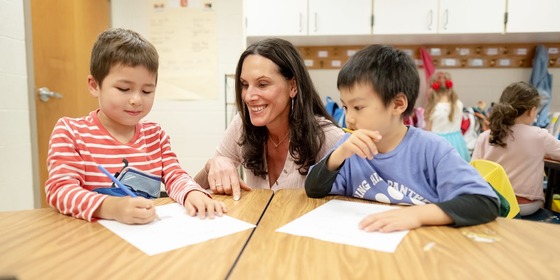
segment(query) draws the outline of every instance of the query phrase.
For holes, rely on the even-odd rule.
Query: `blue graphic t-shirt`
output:
[[[339,171],[331,190],[330,194],[343,195],[394,204],[415,205],[447,201],[462,194],[478,194],[498,198],[493,190],[472,166],[460,157],[452,145],[439,135],[410,126],[405,136],[399,145],[389,153],[376,155],[372,160],[362,158],[356,155],[346,159]],[[351,135],[347,133],[336,145],[333,150],[344,142]]]

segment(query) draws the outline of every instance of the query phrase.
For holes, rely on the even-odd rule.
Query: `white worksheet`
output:
[[[276,231],[296,235],[309,237],[326,241],[356,246],[386,252],[393,253],[399,244],[408,232],[409,230],[389,233],[367,232],[359,229],[358,224],[362,219],[371,214],[397,208],[394,206],[390,206],[338,200],[332,200],[294,220],[278,229]]]
[[[129,225],[111,220],[99,220],[99,223],[107,228],[142,251],[149,255],[153,255],[164,252],[228,235],[255,227],[255,225],[230,217],[226,215],[212,219],[207,218],[203,220],[197,217],[192,217],[186,214],[185,208],[179,204],[174,203],[156,207],[156,211],[160,219],[148,224],[142,225]]]

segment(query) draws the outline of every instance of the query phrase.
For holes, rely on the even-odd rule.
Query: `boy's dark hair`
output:
[[[538,107],[540,103],[540,97],[538,91],[535,87],[528,83],[522,81],[509,84],[504,90],[500,98],[499,102],[492,107],[492,111],[489,118],[490,124],[490,133],[489,142],[493,145],[503,147],[505,148],[507,145],[505,140],[511,132],[511,128],[515,123],[515,119],[535,107]]]
[[[132,67],[141,66],[146,67],[149,72],[157,74],[159,64],[157,51],[151,43],[135,31],[119,28],[109,28],[100,34],[97,38],[92,49],[90,64],[90,73],[98,84],[101,86],[104,79],[108,74],[112,66],[119,64]]]
[[[419,93],[420,79],[415,63],[409,55],[402,51],[393,47],[384,45],[371,45],[355,53],[342,68],[339,73],[337,83],[337,89],[350,88],[357,84],[369,84],[379,96],[386,107],[400,93],[404,94],[408,100],[408,106],[402,116],[410,115],[413,111],[414,106]]]

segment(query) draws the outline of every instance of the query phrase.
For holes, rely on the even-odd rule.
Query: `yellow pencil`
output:
[[[353,130],[345,128],[342,128],[343,131],[349,133],[353,133]]]

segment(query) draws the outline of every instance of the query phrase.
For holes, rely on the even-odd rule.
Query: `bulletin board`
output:
[[[213,0],[149,0],[147,35],[148,40],[153,43],[159,53],[160,61],[158,80],[158,98],[180,100],[200,100],[217,98],[218,74],[216,16],[212,4]]]
[[[432,45],[395,45],[395,47],[400,49],[412,56],[415,60],[418,67],[422,68],[422,61],[420,57],[420,48],[424,47],[430,55],[435,68],[531,68],[536,45],[543,45],[548,49],[549,62],[548,67],[553,68],[560,68],[560,43],[507,44],[460,44],[454,45],[450,44]],[[308,69],[340,69],[353,54],[366,46],[362,45],[354,45],[352,46],[299,46],[298,48],[303,58]]]

